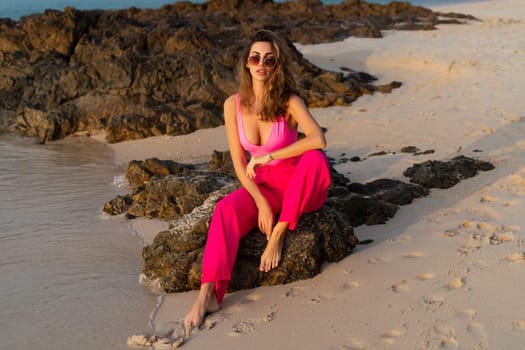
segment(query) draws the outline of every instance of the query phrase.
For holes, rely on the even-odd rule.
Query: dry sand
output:
[[[525,2],[521,0],[494,0],[435,9],[472,14],[483,20],[465,25],[442,25],[437,31],[386,32],[383,39],[350,39],[337,43],[298,47],[308,59],[320,67],[336,70],[345,67],[370,72],[386,83],[396,79],[404,84],[390,94],[378,94],[361,98],[349,107],[335,107],[311,110],[321,125],[328,128],[328,154],[334,158],[360,156],[364,161],[339,164],[337,169],[354,181],[363,182],[386,177],[407,181],[401,173],[409,166],[429,159],[446,160],[460,154],[490,161],[497,167],[446,190],[433,190],[431,195],[403,208],[386,225],[357,227],[355,233],[361,239],[374,239],[374,244],[361,246],[339,263],[327,265],[322,273],[315,278],[286,285],[259,288],[227,294],[222,310],[208,318],[208,329],[194,332],[183,347],[187,349],[508,349],[525,349],[525,298],[522,290],[525,283],[525,218],[523,214],[525,195],[525,118]],[[118,162],[155,156],[164,159],[199,162],[208,160],[213,149],[226,150],[224,127],[178,137],[160,137],[114,145]],[[172,328],[180,330],[180,322],[193,303],[197,292],[164,295],[152,316],[152,324],[158,334]],[[148,242],[165,224],[154,221],[137,220],[132,227]],[[435,154],[417,156],[398,152],[404,146],[417,146],[421,151],[433,149]],[[390,152],[383,156],[367,157],[377,151]]]

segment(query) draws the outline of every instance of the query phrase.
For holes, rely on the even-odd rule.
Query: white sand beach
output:
[[[430,195],[400,209],[393,219],[382,225],[356,227],[355,232],[359,239],[374,239],[371,245],[361,245],[342,261],[329,265],[315,278],[286,285],[264,287],[227,294],[222,310],[208,317],[208,329],[194,331],[183,347],[189,349],[442,349],[525,349],[525,244],[525,138],[525,82],[525,2],[521,0],[493,0],[436,8],[439,12],[451,11],[474,15],[480,19],[464,25],[443,25],[433,31],[386,32],[383,39],[350,38],[342,42],[298,47],[310,61],[321,67],[334,70],[347,67],[372,73],[384,84],[396,79],[404,84],[392,93],[361,97],[350,107],[334,107],[311,110],[319,123],[327,129],[327,154],[334,158],[360,156],[364,161],[339,164],[336,169],[358,183],[382,178],[407,180],[401,173],[411,165],[429,160],[448,160],[460,154],[492,162],[496,169],[478,174],[447,190],[432,190]],[[118,162],[155,157],[183,162],[200,162],[208,160],[213,149],[227,150],[224,128],[220,127],[177,137],[160,137],[112,145]],[[170,328],[178,328],[198,292],[165,295],[151,319],[156,332],[161,334]],[[132,226],[147,242],[167,224],[137,219]],[[421,151],[433,149],[436,153],[418,156],[399,152],[403,146],[417,146]],[[387,156],[366,157],[377,151],[387,151]]]

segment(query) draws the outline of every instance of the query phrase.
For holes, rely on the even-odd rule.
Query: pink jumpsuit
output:
[[[300,156],[279,160],[274,160],[256,169],[256,176],[254,180],[262,193],[269,203],[274,214],[280,213],[278,222],[289,222],[289,230],[294,230],[302,213],[315,211],[323,205],[327,198],[328,187],[330,183],[330,176],[326,157],[319,149],[306,152]],[[246,189],[241,188],[226,196],[217,203],[210,225],[202,263],[202,283],[214,282],[216,295],[218,302],[222,303],[233,269],[240,239],[258,225],[258,210],[253,199]],[[247,140],[243,126],[239,95],[237,95],[237,120],[239,136],[241,144],[252,156],[262,155],[275,151],[292,143],[297,140],[297,130],[290,131],[283,116],[274,121],[270,137],[266,144],[260,146],[252,144]]]

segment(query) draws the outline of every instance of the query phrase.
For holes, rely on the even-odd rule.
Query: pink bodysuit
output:
[[[284,116],[279,117],[273,124],[270,136],[264,145],[256,145],[251,143],[246,136],[242,115],[242,111],[240,107],[240,95],[236,94],[237,108],[237,119],[238,131],[240,142],[244,149],[249,152],[251,156],[261,156],[275,151],[294,143],[297,139],[297,130],[291,130],[289,129]],[[282,160],[273,160],[270,165],[277,165]]]
[[[294,230],[302,213],[316,211],[326,202],[330,177],[326,156],[319,150],[311,150],[293,158],[273,160],[263,166],[256,168],[256,176],[254,180],[261,192],[267,200],[274,214],[279,216],[278,221],[289,223],[288,230]],[[258,225],[258,210],[252,197],[246,189],[241,188],[226,196],[217,203],[210,225],[202,263],[202,283],[214,282],[216,295],[218,302],[222,303],[234,265],[240,239]],[[246,137],[244,130],[240,98],[237,93],[237,118],[238,132],[241,145],[253,156],[263,155],[277,150],[294,143],[297,139],[297,130],[290,130],[283,115],[274,121],[270,137],[264,145],[253,145]]]

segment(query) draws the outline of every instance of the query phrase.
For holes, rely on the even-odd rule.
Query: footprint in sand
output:
[[[512,175],[507,178],[507,179],[504,184],[500,186],[502,190],[504,190],[511,194],[515,196],[521,197],[525,194],[524,187],[525,183],[525,179],[523,176],[519,175]]]
[[[457,335],[454,329],[443,324],[438,324],[434,323],[434,325],[428,329],[427,329],[420,335],[421,341],[418,345],[417,349],[457,349],[458,347]],[[435,322],[439,322],[436,319]]]
[[[444,287],[449,290],[454,290],[462,287],[465,286],[466,282],[466,277],[461,277],[463,278],[458,277],[453,279]]]
[[[228,334],[231,336],[239,336],[239,335],[251,333],[256,331],[258,326],[259,322],[252,320],[244,320],[246,321],[241,321],[232,326],[233,331]]]
[[[391,345],[400,337],[402,336],[402,332],[396,329],[392,329],[380,335],[381,340],[385,343]]]
[[[390,288],[391,291],[398,293],[406,292],[410,291],[410,289],[409,284],[410,280],[406,279],[392,285]],[[435,275],[432,273],[421,273],[415,277],[415,280],[421,281],[425,281],[430,280],[435,278]]]
[[[198,329],[188,330],[183,326],[183,321],[181,320],[176,328],[171,328],[161,335],[158,334],[149,336],[143,335],[134,335],[127,338],[127,346],[134,348],[150,348],[158,350],[167,349],[174,349],[178,348],[184,344],[194,331],[199,331]],[[205,328],[207,320],[204,325],[200,328]]]
[[[481,339],[482,338],[486,338],[486,333],[483,324],[482,324],[478,322],[472,322],[467,326],[467,330],[471,333],[474,334],[477,338]]]
[[[455,330],[451,327],[447,325],[443,324],[438,324],[433,327],[433,331],[441,338],[440,345],[442,349],[455,349],[459,346],[456,338],[456,334]]]
[[[262,324],[272,321],[275,317],[276,312],[270,312],[265,316],[261,318],[255,319],[250,319],[238,322],[232,326],[233,331],[228,334],[231,336],[237,336],[245,334],[252,333],[258,330],[258,327]]]
[[[503,228],[499,225],[495,225],[487,222],[478,222],[478,224],[476,226],[480,231],[489,232],[501,231],[502,229]]]
[[[498,201],[498,199],[496,197],[487,195],[485,195],[481,197],[480,202],[483,203],[494,203]]]
[[[420,303],[423,308],[427,311],[435,312],[437,309],[444,305],[445,301],[444,297],[437,295],[439,296],[426,296],[422,298]]]
[[[525,261],[525,252],[517,252],[506,256],[505,259],[506,261],[511,262],[520,262]]]
[[[425,253],[418,251],[413,251],[415,252],[410,252],[402,254],[402,257],[405,258],[413,259],[414,258],[421,258],[425,256]]]
[[[476,318],[477,313],[475,310],[471,309],[466,309],[457,312],[457,316],[460,318],[463,318],[469,320],[474,320],[475,316]]]
[[[472,254],[470,253],[474,253],[480,249],[482,248],[479,246],[475,246],[467,247],[465,246],[457,250],[459,255],[462,256],[466,256]]]
[[[447,230],[442,234],[446,237],[455,237],[461,234],[462,233],[458,231],[453,229],[448,229],[450,230]]]
[[[461,225],[460,223],[460,227],[467,228],[471,228],[475,226],[477,224],[472,220],[468,220],[464,221]]]
[[[462,222],[458,227],[460,233],[473,232],[479,232],[479,231],[488,233],[497,232],[503,231],[504,229],[501,225],[489,223],[490,222],[481,221],[467,220]],[[453,232],[458,232],[458,231],[454,230],[446,230]],[[466,232],[463,230],[467,230]]]
[[[512,322],[512,326],[514,330],[519,331],[525,331],[525,320],[516,320]]]
[[[525,185],[525,178],[523,176],[519,175],[511,175],[510,178],[512,184],[519,185]]]
[[[246,303],[250,303],[258,301],[262,296],[258,294],[250,294],[245,297]]]
[[[409,240],[413,239],[412,238],[412,237],[408,235],[404,236],[402,236],[389,239],[386,240],[386,242],[392,243],[401,242]]]
[[[411,291],[408,285],[408,281],[406,280],[404,280],[391,286],[390,289],[394,292],[399,293]]]
[[[455,337],[450,337],[443,339],[440,344],[442,349],[457,349],[458,345],[458,343]]]
[[[423,273],[416,276],[416,278],[417,280],[424,281],[433,279],[436,276],[432,273]]]
[[[515,233],[511,232],[494,232],[490,238],[490,243],[493,245],[497,245],[509,242],[517,241],[518,239]]]
[[[367,261],[368,264],[382,264],[390,262],[390,260],[385,258],[373,257],[371,259],[370,257]]]
[[[353,289],[359,287],[359,283],[354,281],[349,281],[345,283],[344,284],[342,287],[343,290],[348,290]]]
[[[489,245],[497,245],[509,242],[514,242],[519,241],[519,239],[515,232],[519,231],[519,227],[511,225],[506,227],[501,225],[484,222],[475,222],[470,220],[459,225],[467,229],[465,233],[463,245],[458,251],[460,255],[468,255],[477,251],[483,247]]]
[[[365,342],[359,339],[348,339],[348,340],[338,348],[341,350],[363,350],[367,349]]]
[[[285,297],[289,298],[290,297],[295,297],[299,296],[303,294],[303,292],[302,288],[297,287],[293,287],[286,291],[285,293]]]
[[[315,304],[320,303],[322,300],[321,296],[318,296],[310,298],[309,302]]]

